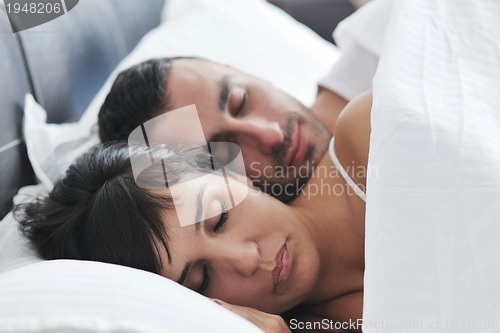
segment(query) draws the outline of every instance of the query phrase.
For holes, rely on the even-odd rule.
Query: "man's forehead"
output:
[[[195,59],[180,59],[173,63],[168,75],[167,94],[169,96],[170,102],[174,104],[175,108],[194,103],[193,98],[197,100],[201,98],[206,99],[213,95],[214,98],[222,79],[227,73],[223,66],[206,61]]]
[[[194,76],[202,77],[216,75],[216,76],[225,75],[232,73],[236,75],[242,74],[242,72],[232,67],[218,63],[203,59],[188,59],[184,58],[182,59],[178,59],[172,62],[172,69],[175,74],[180,74],[185,73]]]
[[[179,59],[174,62],[168,75],[167,94],[169,102],[169,109],[174,110],[188,105],[195,104],[200,115],[214,112],[219,109],[219,102],[222,90],[224,80],[228,77],[235,78],[237,75],[234,69],[215,63],[208,61],[196,59]]]

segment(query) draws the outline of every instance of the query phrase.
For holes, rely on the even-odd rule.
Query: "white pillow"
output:
[[[0,274],[0,333],[33,332],[48,332],[81,333],[104,332],[149,333],[205,332],[230,333],[238,332],[258,333],[262,331],[248,321],[218,305],[211,300],[158,275],[121,266],[87,261],[56,260],[41,262]]]
[[[19,226],[11,211],[0,222],[0,273],[35,262],[42,261],[38,257],[26,238],[22,236]],[[23,187],[14,198],[14,204],[18,204],[26,201],[30,201],[37,196],[47,194],[47,193],[42,183],[38,185]],[[1,331],[1,324],[0,326],[0,333]]]
[[[47,113],[35,100],[31,94],[26,94],[25,98],[24,123],[23,130],[29,159],[35,174],[40,182],[48,191],[52,190],[54,183],[64,174],[66,170],[75,160],[80,155],[99,142],[96,126],[89,126],[84,123],[78,122],[59,125],[46,123]]]
[[[263,0],[247,0],[243,1],[225,0],[168,0],[163,16],[166,21],[145,36],[133,52],[123,60],[104,85],[77,124],[45,125],[43,114],[33,100],[27,100],[25,107],[26,118],[25,133],[29,157],[37,176],[47,188],[51,189],[53,182],[61,176],[73,160],[90,146],[98,141],[96,128],[97,114],[116,76],[121,70],[153,57],[188,55],[204,57],[236,67],[267,80],[308,105],[313,102],[316,92],[316,83],[328,70],[338,57],[337,49],[332,45],[276,7]],[[39,116],[30,117],[34,113]]]

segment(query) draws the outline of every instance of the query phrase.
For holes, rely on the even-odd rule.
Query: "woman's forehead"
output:
[[[220,214],[222,209],[229,209],[233,208],[244,200],[249,193],[247,185],[238,180],[233,177],[225,175],[222,171],[203,174],[197,173],[196,177],[172,186],[169,191],[173,199],[174,207],[178,220],[179,226],[188,226],[211,218]],[[221,209],[212,209],[214,201],[218,202]]]

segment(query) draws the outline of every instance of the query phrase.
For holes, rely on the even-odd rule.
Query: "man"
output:
[[[166,112],[195,103],[207,142],[226,141],[237,143],[242,150],[247,175],[254,180],[254,185],[283,201],[289,201],[298,193],[298,189],[306,182],[314,167],[326,152],[329,140],[334,130],[337,115],[348,101],[328,89],[321,89],[315,104],[310,110],[293,98],[267,82],[229,67],[201,59],[186,58],[162,59],[150,60],[134,66],[121,73],[116,80],[99,113],[99,131],[102,142],[127,139],[132,130],[149,120]]]
[[[392,0],[385,0],[366,5],[366,10],[358,12],[341,25],[336,34],[344,45],[341,56],[330,72],[319,84],[317,99],[310,109],[267,82],[227,66],[196,58],[153,59],[132,67],[118,76],[100,111],[99,118],[100,137],[102,141],[123,140],[137,127],[145,122],[166,112],[192,104],[196,105],[206,142],[227,141],[237,143],[242,151],[247,175],[253,180],[255,186],[285,202],[294,198],[310,176],[312,170],[326,152],[330,137],[334,132],[336,120],[340,112],[350,99],[371,87],[371,81],[375,72],[387,22],[391,11]]]

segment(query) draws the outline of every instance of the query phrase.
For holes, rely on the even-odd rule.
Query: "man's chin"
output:
[[[261,183],[254,182],[254,184],[264,192],[273,197],[285,203],[288,203],[294,200],[302,191],[303,186],[307,183],[308,177],[300,177],[302,178],[292,179],[285,181],[283,179],[275,180],[267,180]]]

